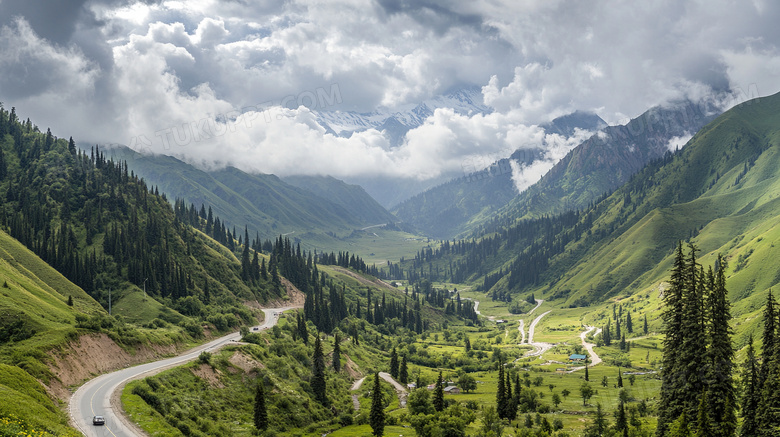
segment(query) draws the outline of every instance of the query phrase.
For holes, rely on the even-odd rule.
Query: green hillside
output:
[[[512,296],[534,294],[545,299],[555,307],[588,307],[591,313],[584,321],[593,321],[602,316],[599,307],[643,295],[656,309],[660,303],[659,295],[668,276],[674,247],[681,240],[689,240],[699,247],[701,263],[712,265],[718,253],[722,253],[727,263],[727,279],[738,325],[755,326],[754,316],[768,290],[780,282],[780,274],[771,266],[780,253],[775,243],[780,231],[780,123],[776,115],[780,109],[780,94],[747,102],[728,111],[704,127],[679,151],[654,161],[634,175],[626,184],[582,210],[538,219],[496,218],[484,227],[491,231],[479,239],[433,246],[399,265],[405,276],[412,275],[468,283],[489,292],[491,297],[508,300]],[[738,344],[742,345],[751,329],[738,329]]]
[[[398,221],[397,217],[391,214],[380,205],[358,185],[351,185],[330,176],[288,176],[282,178],[282,181],[294,186],[310,192],[322,198],[341,206],[352,216],[368,226]]]
[[[394,217],[383,208],[358,186],[350,185],[330,177],[290,177],[281,179],[274,175],[262,174],[250,174],[231,167],[214,171],[204,171],[170,156],[160,155],[142,155],[124,147],[112,147],[108,154],[122,160],[127,160],[129,169],[172,199],[182,199],[188,204],[211,207],[215,215],[221,217],[229,227],[235,226],[243,228],[246,224],[252,236],[258,233],[264,238],[271,238],[281,233],[310,233],[326,235],[330,233],[343,233],[368,226],[395,221]]]
[[[0,417],[15,417],[9,424],[0,419],[0,434],[16,426],[20,429],[48,430],[52,435],[76,435],[75,431],[68,428],[66,415],[60,410],[56,402],[49,397],[43,385],[31,375],[46,380],[52,376],[47,367],[47,352],[56,347],[61,347],[77,336],[77,316],[100,315],[103,311],[99,304],[82,290],[73,284],[31,252],[4,232],[0,231],[0,343],[0,401]]]

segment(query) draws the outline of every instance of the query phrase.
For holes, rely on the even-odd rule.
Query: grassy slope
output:
[[[175,158],[167,156],[143,156],[120,146],[108,152],[119,159],[126,159],[131,170],[143,177],[150,185],[156,185],[172,200],[178,197],[197,206],[204,204],[212,207],[215,214],[231,226],[242,227],[248,224],[251,236],[258,232],[265,238],[294,231],[299,234],[307,231],[325,235],[327,231],[341,233],[366,226],[394,221],[394,217],[378,204],[359,187],[349,185],[332,178],[289,178],[290,183],[275,176],[261,174],[253,175],[231,168],[210,172],[200,170]]]
[[[37,429],[47,429],[58,435],[75,433],[67,427],[67,417],[47,394],[43,386],[27,372],[43,377],[49,372],[44,363],[46,352],[53,348],[62,346],[76,336],[75,317],[77,313],[96,314],[103,312],[99,304],[82,290],[74,285],[7,234],[0,230],[0,281],[8,286],[0,288],[0,317],[4,326],[16,320],[23,320],[25,324],[35,334],[25,340],[8,342],[0,346],[0,392],[0,415],[12,415],[22,419]],[[73,297],[74,307],[67,306],[68,295]]]

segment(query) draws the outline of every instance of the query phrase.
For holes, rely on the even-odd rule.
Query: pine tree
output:
[[[503,360],[499,358],[498,367],[498,374],[497,381],[498,383],[496,395],[496,407],[500,418],[506,419],[507,404],[505,384],[505,373],[504,369]]]
[[[771,289],[768,294],[767,301],[763,314],[764,326],[762,338],[762,347],[761,366],[759,374],[759,386],[763,387],[770,365],[774,360],[775,353],[774,348],[775,340],[777,333],[776,325],[775,302]]]
[[[759,435],[774,435],[780,428],[780,361],[777,357],[777,351],[778,347],[776,326],[778,314],[776,310],[774,300],[770,293],[764,315],[764,341],[768,341],[769,345],[764,350],[761,371],[759,375],[759,384],[761,384],[761,393],[758,410]]]
[[[758,435],[759,424],[757,416],[760,397],[759,376],[759,367],[755,353],[752,333],[749,338],[747,354],[743,367],[743,374],[742,378],[743,384],[742,415],[743,420],[741,432],[742,436],[750,437]]]
[[[73,306],[74,304],[72,295],[70,295],[68,296],[67,305],[69,306]]]
[[[647,316],[645,313],[644,317],[643,332],[646,336],[648,333],[648,325]]]
[[[443,381],[442,372],[440,371],[438,375],[434,392],[433,406],[436,411],[439,412],[443,411],[444,407],[443,385]]]
[[[607,346],[611,346],[611,342],[612,338],[611,333],[611,325],[610,327],[611,322],[609,318],[606,325],[603,330],[603,336],[604,344]]]
[[[332,362],[332,366],[335,372],[339,372],[341,368],[341,362],[340,353],[341,355],[340,346],[340,340],[338,332],[337,332],[334,337],[333,358]]]
[[[268,420],[265,396],[262,377],[258,379],[256,386],[254,409],[254,424],[256,429],[261,430],[265,430],[268,426]]]
[[[379,374],[377,371],[374,378],[374,385],[372,395],[372,401],[369,419],[370,425],[373,431],[373,436],[380,437],[384,434],[385,420],[385,415]]]
[[[326,386],[325,375],[325,364],[321,341],[318,333],[315,343],[313,361],[313,371],[311,385],[313,391],[316,399],[323,405],[327,404]]]
[[[697,413],[696,430],[695,437],[714,437],[717,435],[730,436],[734,435],[733,429],[730,434],[716,434],[713,429],[713,424],[711,421],[708,411],[708,392],[706,391],[701,394]],[[734,422],[734,429],[736,426],[736,422]]]
[[[465,348],[465,351],[468,352],[471,350],[471,346],[470,341],[468,337],[469,336],[466,336],[464,344]]]
[[[623,386],[622,371],[621,373],[620,367],[618,370],[617,385],[618,388],[622,388]]]
[[[627,312],[626,321],[626,329],[628,333],[633,333],[633,325],[632,321],[631,314],[630,312]]]
[[[408,369],[406,356],[404,355],[401,362],[399,370],[399,375],[398,379],[400,383],[405,384],[409,383],[408,382]]]
[[[708,337],[707,358],[709,370],[707,377],[707,391],[706,395],[709,399],[709,404],[704,407],[709,410],[712,422],[712,430],[716,435],[729,436],[734,434],[737,421],[735,408],[737,405],[736,392],[733,379],[734,351],[731,340],[733,333],[729,325],[731,317],[722,259],[719,255],[717,265],[722,266],[714,276],[712,270],[708,271],[708,282],[711,288],[708,297],[706,306],[709,310],[708,325]]]
[[[398,357],[395,346],[391,351],[390,367],[389,372],[391,376],[395,379],[398,379],[399,366]]]
[[[586,356],[585,363],[585,372],[584,379],[587,383],[589,380],[589,376],[588,363],[588,359]]]
[[[625,410],[624,401],[620,397],[618,407],[615,413],[615,429],[620,432],[624,432],[628,430],[628,421],[627,416]]]
[[[682,333],[684,301],[683,296],[685,285],[686,259],[683,253],[682,242],[679,241],[669,283],[670,287],[664,291],[663,333],[665,333],[661,377],[661,400],[658,405],[658,423],[656,433],[659,437],[665,436],[672,422],[676,421],[684,411],[682,401],[677,395],[682,387],[684,376],[678,362],[678,356],[682,347]]]

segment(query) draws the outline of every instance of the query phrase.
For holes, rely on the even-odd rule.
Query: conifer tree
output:
[[[621,373],[620,367],[618,370],[617,385],[618,388],[622,388],[623,386],[622,371]]]
[[[507,403],[506,395],[504,369],[503,360],[499,358],[498,367],[498,374],[497,381],[498,383],[496,395],[496,407],[500,418],[506,419]]]
[[[391,351],[390,367],[389,372],[391,376],[395,379],[398,379],[399,366],[398,357],[395,346]]]
[[[617,431],[622,433],[627,432],[628,428],[628,421],[627,416],[625,410],[624,401],[620,397],[618,407],[615,413],[615,428]]]
[[[658,405],[658,423],[656,433],[659,437],[665,436],[672,422],[676,421],[684,411],[682,399],[677,396],[683,383],[684,375],[678,364],[678,355],[682,347],[683,338],[682,333],[684,301],[683,296],[685,285],[686,259],[683,253],[682,242],[679,241],[669,282],[670,287],[664,291],[664,310],[663,314],[664,352],[662,362],[661,381],[661,400]]]
[[[615,337],[619,340],[622,336],[621,323],[620,319],[617,319],[615,323],[616,324],[615,329]]]
[[[645,313],[644,317],[643,332],[645,335],[648,334],[648,325],[647,316]]]
[[[399,375],[398,379],[400,383],[405,384],[409,383],[408,382],[408,372],[407,359],[405,355],[402,358],[399,370]]]
[[[743,382],[742,415],[743,421],[740,435],[749,437],[758,435],[758,406],[760,399],[759,374],[759,367],[755,353],[753,337],[751,333],[749,338],[747,354],[743,366],[742,382]]]
[[[369,419],[369,422],[375,437],[380,437],[384,434],[385,418],[384,408],[380,383],[379,373],[377,371],[374,378],[374,385],[372,395],[372,401]]]
[[[434,392],[434,396],[433,403],[434,409],[438,412],[444,411],[443,382],[442,372],[440,371],[438,375]]]
[[[762,352],[763,360],[760,374],[761,393],[758,410],[759,435],[776,435],[780,430],[780,361],[777,357],[777,351],[778,347],[776,333],[777,313],[774,300],[770,293],[764,314],[765,318],[764,341],[769,341],[768,352],[766,349]]]
[[[632,321],[631,314],[630,312],[627,312],[626,321],[626,329],[628,333],[633,333],[633,325]]]
[[[341,368],[341,362],[340,353],[341,355],[339,334],[340,333],[336,332],[334,339],[333,355],[332,366],[335,372],[339,372]]]
[[[611,333],[611,325],[610,327],[611,322],[609,318],[606,325],[603,329],[603,337],[604,343],[606,346],[610,346],[612,338]]]
[[[268,420],[265,396],[262,377],[260,377],[257,382],[255,395],[254,412],[254,425],[257,430],[265,430],[268,425]]]
[[[763,315],[764,326],[762,338],[762,348],[761,365],[759,375],[759,386],[763,387],[770,365],[774,360],[774,346],[777,333],[776,326],[775,301],[771,289],[770,289]]]
[[[323,405],[327,404],[326,386],[325,375],[325,364],[321,341],[318,333],[315,341],[313,361],[313,371],[311,385],[313,391],[316,399]]]
[[[584,379],[587,383],[589,380],[589,376],[588,363],[588,359],[586,356],[585,363],[585,372]]]
[[[704,408],[709,410],[712,423],[711,430],[718,436],[731,436],[735,433],[737,419],[735,409],[737,405],[736,394],[733,377],[734,357],[734,351],[731,339],[733,332],[729,325],[731,317],[722,258],[719,255],[717,264],[722,267],[713,275],[712,270],[708,270],[708,282],[711,288],[708,297],[706,306],[709,310],[708,325],[708,338],[707,357],[709,372],[707,376],[707,396],[710,402]]]
[[[713,427],[708,412],[708,392],[704,391],[700,397],[700,401],[697,413],[696,430],[695,437],[715,437],[716,435],[731,436],[733,435],[733,431],[729,434],[717,434],[713,431]],[[733,426],[737,426],[735,422]]]

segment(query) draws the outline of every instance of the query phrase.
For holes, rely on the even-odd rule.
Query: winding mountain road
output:
[[[597,329],[594,335],[597,335],[602,332],[601,328],[596,329],[592,326],[586,326],[586,331],[583,331],[580,335],[581,341],[583,346],[588,352],[590,359],[588,364],[588,368],[594,366],[602,362],[601,358],[597,355],[593,349],[595,345],[592,343],[586,342],[586,337],[592,330]],[[571,373],[585,368],[585,366],[579,366],[571,369],[568,373]]]
[[[529,327],[528,338],[528,343],[535,348],[533,351],[530,351],[523,355],[523,357],[541,356],[545,352],[551,348],[552,348],[553,344],[549,343],[539,342],[534,342],[533,338],[534,336],[536,326],[541,320],[541,319],[552,311],[550,310],[538,316],[534,319]]]
[[[235,332],[194,348],[179,356],[128,368],[102,375],[89,381],[80,387],[72,396],[69,403],[69,410],[73,424],[86,436],[106,437],[110,436],[117,437],[142,436],[146,434],[131,422],[121,413],[120,390],[129,381],[156,374],[164,370],[195,360],[204,351],[215,351],[224,346],[241,340],[240,332]],[[293,306],[276,308],[264,309],[265,317],[264,323],[252,329],[262,330],[272,328],[277,322],[279,316],[282,312],[299,307]],[[102,415],[106,421],[105,426],[92,426],[92,419],[93,415]]]

